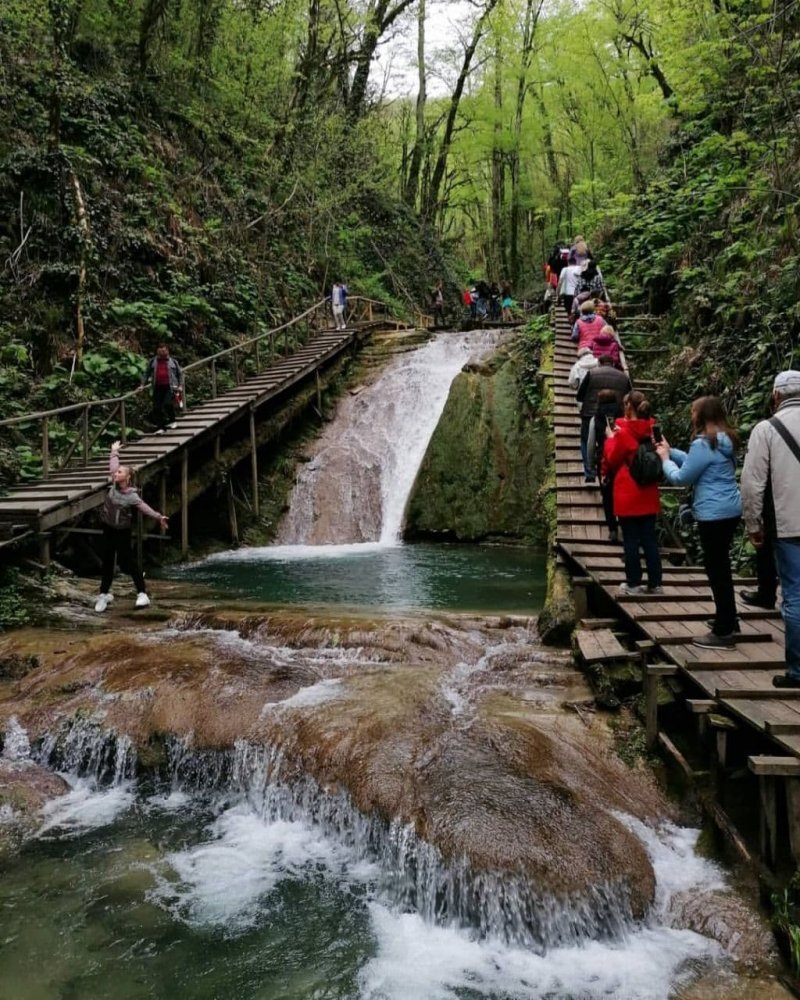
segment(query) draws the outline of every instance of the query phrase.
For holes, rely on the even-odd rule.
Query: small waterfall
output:
[[[49,732],[43,741],[36,755],[38,762],[44,766],[82,778],[86,778],[97,784],[116,786],[132,779],[136,771],[136,751],[129,737],[103,727],[102,722],[95,718],[76,718],[60,729]]]
[[[336,418],[320,438],[315,456],[299,470],[288,513],[278,532],[278,545],[329,545],[373,542],[385,547],[399,543],[407,501],[430,440],[443,411],[453,379],[470,358],[484,354],[497,345],[500,335],[495,331],[478,331],[467,334],[444,334],[417,349],[396,358],[373,384],[341,403]]]
[[[31,759],[31,747],[27,732],[20,724],[16,716],[10,716],[5,731],[2,758],[10,762],[21,763]]]

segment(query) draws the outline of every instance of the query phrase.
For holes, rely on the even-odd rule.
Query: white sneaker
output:
[[[140,592],[137,596],[135,603],[135,608],[139,609],[147,607],[150,605],[150,600],[148,595],[144,592]]]
[[[618,592],[621,595],[626,595],[630,596],[637,595],[645,594],[645,587],[640,585],[635,586],[633,585],[628,585],[626,581],[619,585]]]
[[[177,427],[177,423],[178,422],[174,421],[170,423],[169,422],[168,427],[170,429],[174,429]]]
[[[105,612],[109,604],[113,603],[113,594],[107,593],[100,593],[97,599],[94,608],[95,612],[100,613]]]
[[[155,431],[156,436],[157,435],[161,435],[165,433],[165,429],[164,428],[160,428]]]

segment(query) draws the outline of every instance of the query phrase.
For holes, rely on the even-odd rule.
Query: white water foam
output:
[[[357,556],[367,556],[384,550],[391,545],[399,545],[400,541],[396,540],[388,545],[381,542],[373,542],[321,545],[281,545],[250,547],[244,547],[234,550],[214,553],[200,562],[205,563],[218,561],[227,562],[301,561],[323,558],[332,560]]]
[[[281,701],[275,702],[267,702],[262,711],[262,717],[266,711],[286,708],[309,707],[325,703],[340,697],[343,692],[341,678],[329,678],[300,689],[293,695]]]
[[[346,869],[351,879],[354,871],[365,874],[365,867],[352,864],[355,860],[348,850],[310,825],[302,822],[278,820],[266,823],[244,802],[222,812],[210,829],[211,839],[195,847],[168,855],[166,861],[179,880],[177,884],[161,873],[151,898],[167,908],[179,919],[196,926],[217,926],[232,934],[242,933],[268,915],[267,896],[282,880],[309,877],[322,870],[339,878]]]
[[[77,835],[112,823],[133,805],[135,800],[133,781],[123,781],[111,786],[98,786],[94,779],[77,777],[63,772],[62,777],[72,786],[69,792],[46,803],[42,810],[43,822],[37,833],[40,838],[53,833],[63,836]]]
[[[31,746],[27,732],[20,724],[16,716],[12,715],[9,719],[4,734],[4,741],[2,758],[8,761],[19,763],[30,760],[31,756]]]

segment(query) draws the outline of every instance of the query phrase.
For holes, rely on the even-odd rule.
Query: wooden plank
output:
[[[764,755],[748,757],[748,767],[755,774],[761,776],[776,776],[795,777],[800,776],[800,759],[793,757]]]
[[[631,659],[635,655],[623,647],[610,629],[597,629],[593,630],[577,631],[575,635],[580,653],[584,661],[588,664],[610,660]]]

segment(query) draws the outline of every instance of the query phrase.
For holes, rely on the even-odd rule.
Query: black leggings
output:
[[[120,571],[131,575],[138,594],[146,591],[143,574],[134,557],[131,547],[132,532],[130,528],[124,529],[117,529],[104,524],[102,530],[102,575],[100,593],[109,593],[113,579],[115,562],[118,562]]]
[[[697,525],[703,552],[704,567],[708,576],[715,604],[715,614],[713,632],[719,636],[728,635],[738,630],[738,622],[732,573],[730,552],[733,539],[740,520],[739,516],[717,520],[698,521]]]

